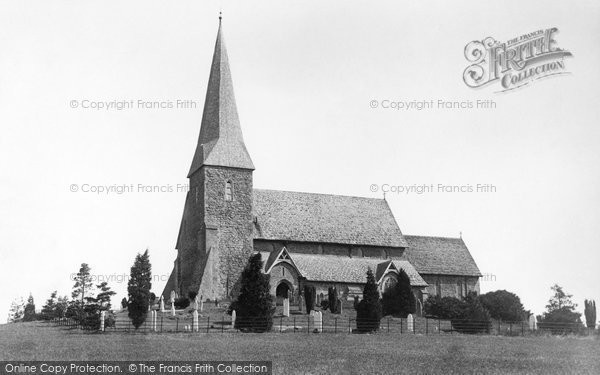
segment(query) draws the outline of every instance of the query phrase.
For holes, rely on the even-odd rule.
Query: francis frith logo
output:
[[[511,90],[527,85],[542,78],[567,74],[564,59],[573,56],[569,51],[559,48],[555,39],[558,29],[554,28],[542,29],[511,39],[506,42],[499,42],[490,36],[480,41],[473,41],[467,44],[464,51],[465,57],[471,64],[464,70],[463,79],[466,85],[472,88],[477,88],[498,82],[501,87],[500,92]]]

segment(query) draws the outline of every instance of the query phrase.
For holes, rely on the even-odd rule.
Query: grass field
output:
[[[437,336],[380,334],[366,335],[344,334],[243,334],[239,333],[221,334],[206,334],[172,333],[168,334],[90,333],[53,326],[42,322],[0,325],[0,360],[203,360],[256,360],[271,360],[275,374],[373,374],[428,373],[458,374],[469,373],[531,373],[600,374],[600,341],[597,337],[521,337],[446,335]]]

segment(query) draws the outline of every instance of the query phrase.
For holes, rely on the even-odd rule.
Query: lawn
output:
[[[276,374],[383,374],[410,373],[576,373],[600,374],[600,340],[596,337],[518,337],[451,335],[408,335],[386,334],[361,335],[351,334],[313,334],[273,333],[263,334],[219,333],[201,334],[179,333],[147,334],[121,333],[89,333],[39,322],[0,325],[0,360],[216,360],[220,361],[233,360],[271,360]]]

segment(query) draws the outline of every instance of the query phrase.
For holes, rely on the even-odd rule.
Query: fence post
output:
[[[295,315],[293,320],[294,326],[294,334],[296,331],[296,319]]]
[[[351,320],[352,319],[348,318],[348,333],[351,333]]]
[[[438,334],[441,334],[441,320],[442,319],[438,318]]]
[[[310,315],[308,315],[307,318],[307,333],[310,333]]]
[[[335,326],[334,327],[334,333],[337,333],[337,318],[338,320],[337,316],[334,321]]]
[[[161,318],[160,329],[161,334],[163,330],[163,317],[161,313]]]
[[[282,324],[283,314],[280,318],[280,329],[279,331],[281,334],[282,330]]]
[[[390,323],[390,319],[388,316],[387,323],[387,333],[389,333]]]
[[[210,316],[208,316],[207,319],[207,333],[209,333],[210,323]]]
[[[499,336],[501,331],[500,330],[500,320],[498,320],[498,324],[497,333]]]
[[[509,325],[509,335],[512,336],[512,327],[513,323],[511,322]]]
[[[179,319],[180,318],[176,317],[176,332],[178,332],[178,323]]]
[[[400,318],[400,332],[402,335],[403,331],[403,318]]]
[[[428,319],[426,316],[426,335],[428,335]]]
[[[524,335],[524,324],[522,323],[524,323],[522,320],[521,325],[521,331],[523,337]]]

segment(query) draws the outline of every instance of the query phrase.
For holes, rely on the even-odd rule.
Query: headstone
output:
[[[173,289],[170,294],[170,301],[173,302],[174,302],[174,301],[176,297],[175,291]]]
[[[537,322],[535,316],[532,314],[529,318],[529,329],[533,331],[535,331],[537,328]]]
[[[104,332],[105,326],[105,310],[101,311],[100,320],[100,331],[103,332]]]
[[[342,301],[343,303],[343,299],[339,299],[338,301],[339,305],[339,314],[342,314],[343,305]]]
[[[204,303],[202,297],[203,296],[200,296],[199,305],[199,311],[201,312],[203,311],[203,307]]]
[[[195,310],[193,312],[193,330],[194,332],[198,332],[199,328],[198,316],[198,312],[199,311]]]
[[[412,314],[408,314],[407,318],[407,322],[408,332],[414,332],[414,319]]]
[[[320,333],[322,332],[323,323],[322,320],[322,312],[315,312],[314,315],[314,325],[317,332]]]
[[[234,310],[233,309],[231,317],[232,315],[231,324],[232,328],[235,328],[236,316],[236,311]]]
[[[288,298],[284,298],[283,303],[283,316],[289,317],[290,315],[290,302]]]
[[[171,300],[171,312],[172,316],[175,316],[175,311],[174,300]]]
[[[198,302],[198,297],[197,295],[194,299],[194,303],[193,307],[194,311],[197,311],[199,307]]]
[[[298,301],[298,309],[301,313],[305,313],[305,307],[304,298],[303,296],[299,296]]]
[[[154,310],[153,313],[154,311],[154,331],[157,332],[158,332],[158,323],[157,325],[158,319],[158,311]]]
[[[164,313],[165,311],[164,300],[163,296],[161,296],[160,301],[160,311]]]

